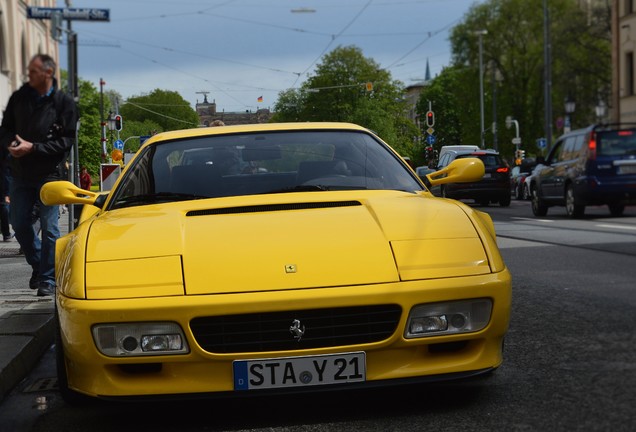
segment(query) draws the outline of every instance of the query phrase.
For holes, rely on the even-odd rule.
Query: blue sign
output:
[[[36,19],[51,19],[51,15],[55,12],[61,12],[63,20],[103,21],[110,21],[110,9],[80,8],[56,8],[34,7],[27,7],[27,18]]]
[[[536,144],[538,148],[543,149],[547,147],[547,140],[544,138],[540,138],[536,140]]]
[[[427,135],[426,140],[426,142],[430,145],[431,145],[435,144],[436,140],[436,137],[433,135]]]
[[[123,150],[124,146],[124,142],[123,141],[118,139],[113,144],[114,149]]]

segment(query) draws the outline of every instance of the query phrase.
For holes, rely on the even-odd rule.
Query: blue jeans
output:
[[[0,226],[3,237],[9,237],[11,234],[9,220],[9,205],[4,201],[4,197],[0,197]]]
[[[58,223],[59,213],[58,206],[46,206],[41,203],[39,194],[44,180],[34,181],[13,178],[10,188],[10,221],[27,262],[39,276],[39,281],[55,286],[55,244],[60,235]],[[39,204],[39,219],[42,235],[38,237],[33,224],[33,212],[35,204]]]

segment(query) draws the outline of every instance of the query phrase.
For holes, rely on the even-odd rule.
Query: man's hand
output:
[[[10,153],[13,157],[18,158],[22,157],[34,151],[34,144],[23,139],[18,135],[16,135],[15,140],[10,144],[8,149]]]

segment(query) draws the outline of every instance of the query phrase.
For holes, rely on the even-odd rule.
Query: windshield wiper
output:
[[[314,185],[309,184],[305,185],[298,185],[290,187],[263,192],[263,194],[283,193],[296,192],[300,192],[323,191],[327,191],[331,189],[327,186],[321,185]]]
[[[124,197],[118,200],[114,204],[115,207],[125,207],[140,204],[150,204],[164,202],[168,202],[188,200],[208,198],[209,197],[205,196],[192,194],[165,192],[158,192],[160,193],[136,195]]]

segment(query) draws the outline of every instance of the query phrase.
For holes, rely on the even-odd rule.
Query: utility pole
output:
[[[546,145],[549,153],[552,143],[552,113],[551,90],[552,85],[551,80],[551,51],[550,30],[550,26],[548,6],[548,0],[543,0],[544,18],[544,109],[545,113],[544,122],[544,129],[546,140]]]
[[[484,104],[483,81],[483,36],[487,34],[487,30],[480,30],[476,32],[479,38],[479,65],[480,97],[480,135],[481,148],[484,149],[485,147],[485,141],[484,118]]]

